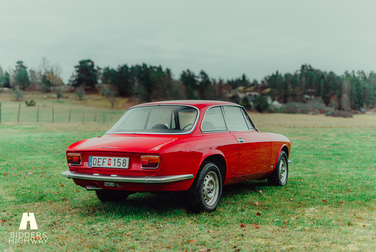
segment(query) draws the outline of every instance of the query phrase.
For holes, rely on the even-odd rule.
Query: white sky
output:
[[[251,80],[255,77],[258,81],[277,70],[284,73],[296,71],[302,64],[307,63],[316,68],[341,74],[346,70],[376,71],[376,1],[317,0],[313,1],[293,0],[199,0],[102,0],[44,0],[5,0],[0,2],[0,66],[5,70],[14,67],[17,60],[23,60],[28,69],[40,67],[42,57],[46,57],[53,64],[58,63],[62,68],[63,81],[67,82],[79,60],[91,58],[97,66],[104,67],[109,66],[115,68],[120,64],[132,65],[145,63],[170,68],[175,78],[179,77],[182,70],[189,69],[198,74],[202,68],[212,78],[230,79],[240,77],[244,72]]]

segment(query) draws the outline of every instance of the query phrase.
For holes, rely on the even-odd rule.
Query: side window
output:
[[[203,132],[222,131],[227,131],[226,127],[221,109],[220,107],[215,107],[208,109],[205,114],[204,119],[202,122],[201,129]]]
[[[226,117],[230,132],[231,131],[248,131],[249,129],[246,122],[243,113],[242,115],[242,110],[240,107],[230,106],[224,106],[225,115]]]

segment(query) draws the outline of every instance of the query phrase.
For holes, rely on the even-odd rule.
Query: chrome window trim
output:
[[[248,114],[244,108],[242,109],[241,107],[242,115],[243,117],[246,122],[247,128],[248,126],[249,130],[250,131],[256,131],[254,127],[253,126],[249,120],[247,124],[247,120],[248,118],[246,114]],[[249,128],[249,127],[253,127],[251,128]]]
[[[152,132],[108,132],[108,131],[104,134],[137,134],[156,135],[184,135],[191,134],[194,130],[195,129],[198,122],[198,120],[200,116],[200,110],[196,107],[191,105],[179,104],[155,104],[153,105],[137,105],[132,107],[128,109],[118,121],[123,117],[124,117],[126,113],[132,109],[136,108],[145,107],[165,106],[181,106],[190,107],[196,109],[198,113],[197,112],[196,118],[191,130],[187,132],[179,133],[172,133]],[[117,122],[110,128],[110,130],[115,126]]]
[[[247,111],[243,106],[238,106],[242,108],[245,113],[246,116],[250,122],[253,127],[254,131],[260,132],[257,127],[252,120],[249,115]]]
[[[224,132],[229,132],[229,130],[225,116],[224,117],[223,105],[215,105],[211,106],[206,110],[202,120],[201,123],[200,129],[202,133],[207,133]],[[224,130],[215,130],[203,131],[202,126],[202,122],[204,122],[205,118],[205,117],[207,113],[211,108],[215,108],[216,107],[220,107],[220,109],[222,116],[223,117],[226,129]]]

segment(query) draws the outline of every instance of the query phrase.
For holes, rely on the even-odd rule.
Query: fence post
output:
[[[20,117],[21,103],[19,105],[18,117],[17,118],[17,123],[19,123]]]
[[[0,112],[0,124],[1,122],[1,110]],[[96,122],[96,112],[95,115],[94,122]],[[1,103],[0,105],[0,111],[1,109]]]
[[[52,121],[54,124],[54,106],[52,106]]]
[[[84,124],[85,114],[85,110],[83,113],[83,121],[82,121]]]
[[[39,121],[39,106],[38,104],[37,113],[37,124]]]
[[[71,120],[71,108],[69,111],[69,123]]]
[[[0,125],[1,123],[1,102],[0,104]]]
[[[105,114],[103,114],[103,123],[105,123]]]

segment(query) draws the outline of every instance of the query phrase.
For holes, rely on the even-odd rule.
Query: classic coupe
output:
[[[69,170],[63,172],[62,176],[73,179],[76,184],[85,188],[89,191],[93,190],[101,202],[125,200],[132,193],[143,192],[185,191],[193,211],[198,212],[215,210],[221,198],[223,186],[254,179],[267,179],[270,185],[285,186],[288,178],[288,159],[292,143],[284,135],[269,133],[261,133],[253,122],[244,108],[234,103],[219,101],[190,101],[170,101],[146,103],[134,106],[127,110],[115,125],[102,136],[79,141],[69,146],[66,153]]]

